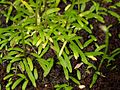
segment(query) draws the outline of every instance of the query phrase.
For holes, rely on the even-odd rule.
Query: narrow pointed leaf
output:
[[[25,58],[23,61],[23,62],[25,66],[25,68],[29,78],[31,81],[34,87],[36,87],[36,84],[35,79],[30,69],[26,60]]]
[[[20,83],[23,79],[24,78],[20,78],[16,80],[13,84],[11,88],[13,89],[11,90],[15,89],[18,84],[20,84]]]
[[[28,84],[28,80],[27,80],[23,83],[22,88],[22,90],[26,90],[27,84]]]

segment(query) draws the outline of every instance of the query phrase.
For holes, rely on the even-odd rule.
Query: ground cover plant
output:
[[[1,8],[0,17],[5,16],[5,26],[1,21],[0,26],[0,64],[5,65],[6,73],[4,77],[1,81],[5,81],[4,85],[0,81],[0,89],[13,90],[18,88],[21,90],[25,90],[31,85],[37,90],[41,90],[40,87],[44,87],[37,84],[42,82],[45,88],[49,86],[45,83],[45,79],[50,77],[49,75],[53,68],[58,68],[62,71],[57,71],[58,75],[63,74],[64,82],[52,82],[53,86],[52,90],[54,89],[59,90],[70,90],[74,89],[74,86],[80,89],[86,88],[91,89],[96,82],[99,76],[105,77],[101,69],[104,65],[105,68],[111,66],[111,62],[114,62],[116,57],[120,54],[120,47],[114,49],[109,52],[110,37],[113,37],[109,30],[113,27],[114,23],[106,23],[105,17],[109,15],[117,20],[118,25],[120,21],[120,14],[115,12],[120,6],[120,2],[118,1],[106,8],[104,4],[112,3],[112,0],[102,0],[102,4],[96,0],[12,0],[14,1],[0,0],[0,4],[4,9]],[[95,30],[94,23],[98,23],[97,28],[102,32],[104,36],[102,41],[100,44],[99,38],[94,34]],[[90,74],[92,78],[88,86],[84,85],[82,82],[86,76],[89,76]],[[116,36],[120,38],[120,32]],[[93,47],[92,49],[88,49],[88,47]],[[112,66],[111,70],[112,69],[117,68]],[[50,90],[49,88],[46,90]],[[106,64],[103,63],[106,62]],[[53,76],[54,78],[54,73]]]

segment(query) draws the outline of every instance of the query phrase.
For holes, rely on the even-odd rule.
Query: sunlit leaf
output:
[[[22,61],[19,62],[20,68],[22,72],[25,71],[25,67]]]
[[[9,79],[11,77],[15,75],[13,74],[9,74],[2,79],[4,80]]]
[[[23,79],[24,78],[20,78],[16,80],[13,84],[11,88],[14,89],[15,89],[18,84],[20,84],[20,83]]]
[[[44,77],[46,77],[50,71],[53,65],[53,59],[51,58],[47,59],[49,60],[40,59],[42,58],[38,59],[38,61],[40,65],[44,71]]]
[[[59,5],[60,1],[61,0],[54,0],[56,1],[55,6],[57,7]]]
[[[26,76],[23,74],[20,73],[16,75],[20,77],[22,77],[20,78],[26,79]]]
[[[85,17],[89,19],[92,18],[94,18],[103,23],[105,22],[103,17],[97,14],[93,13],[88,13],[90,14]]]
[[[38,72],[36,68],[34,70],[34,76],[37,81],[38,78]]]
[[[41,57],[48,51],[49,47],[49,45],[47,45],[41,53],[39,57]]]
[[[72,66],[69,58],[67,54],[65,53],[63,53],[64,58],[68,68],[69,72],[72,72]]]
[[[8,23],[10,17],[11,11],[12,13],[13,6],[11,5],[8,11],[7,18],[6,19],[6,23]]]
[[[86,41],[83,46],[84,46],[84,48],[88,46],[89,44],[93,42],[93,41],[94,40],[90,39]]]
[[[66,40],[63,44],[63,45],[59,53],[59,58],[61,56],[64,49],[67,43],[67,42]]]
[[[44,17],[52,13],[57,12],[61,9],[59,8],[51,8],[47,10],[43,13],[43,17]]]
[[[33,71],[33,66],[32,59],[28,57],[27,56],[27,61],[31,71]]]
[[[66,68],[67,66],[65,61],[61,55],[58,59],[59,59],[61,65]]]
[[[11,84],[12,86],[13,81],[9,81],[6,86],[6,88],[10,87]]]
[[[71,4],[69,4],[65,7],[65,11],[67,11],[71,6]]]
[[[34,13],[34,12],[30,5],[25,1],[21,0],[21,1],[26,7],[30,13]]]
[[[15,47],[17,48],[9,48],[8,51],[13,51],[11,50],[15,51],[13,50],[23,52],[23,49],[19,48]]]
[[[27,74],[32,83],[35,88],[36,86],[36,84],[35,79],[30,69],[26,60],[24,58],[23,63],[24,63]]]
[[[86,56],[92,59],[93,61],[97,61],[97,58],[93,56]]]
[[[27,85],[29,81],[27,80],[23,83],[22,88],[22,90],[26,90]]]
[[[8,64],[6,69],[7,73],[9,73],[11,69],[11,65],[13,64],[10,63]]]
[[[20,59],[22,58],[14,58],[9,62],[12,63],[22,60]]]

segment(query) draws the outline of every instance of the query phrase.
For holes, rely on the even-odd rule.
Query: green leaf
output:
[[[85,52],[85,55],[88,56],[95,56],[105,54],[103,52],[99,52],[96,51],[92,52]]]
[[[20,73],[16,75],[24,79],[27,79],[25,75]]]
[[[7,73],[9,73],[11,69],[11,65],[13,64],[10,63],[8,64],[6,69]]]
[[[36,42],[36,47],[40,46],[41,42],[42,42],[41,38],[37,40],[39,41]]]
[[[79,16],[82,17],[90,14],[92,12],[90,11],[85,11],[81,13],[80,12]]]
[[[110,11],[109,9],[108,13],[115,17],[120,21],[120,15],[113,11]]]
[[[93,42],[93,39],[90,39],[86,41],[83,46],[85,48],[86,47]]]
[[[20,78],[16,80],[13,84],[11,88],[13,89],[11,90],[15,89],[18,84],[20,84],[20,83],[23,79],[24,78]]]
[[[49,61],[49,65],[47,66],[47,70],[45,70],[44,75],[44,77],[46,77],[50,71],[53,65],[53,60],[54,59],[50,58],[47,60]]]
[[[117,2],[115,5],[118,7],[120,7],[120,2]]]
[[[59,60],[61,65],[65,68],[67,67],[66,63],[62,56],[58,57]]]
[[[27,80],[23,83],[22,88],[22,90],[26,90],[27,84],[28,84],[28,80]]]
[[[34,70],[34,76],[37,81],[38,78],[38,72],[36,68]]]
[[[81,6],[80,10],[81,8],[81,12],[83,12],[84,11],[86,7],[86,3],[82,3]]]
[[[3,39],[5,40],[0,41],[0,44],[7,43],[8,41],[8,39]]]
[[[9,87],[7,88],[6,89],[6,90],[10,90],[10,87]]]
[[[77,71],[77,76],[78,80],[81,80],[81,73],[78,69]]]
[[[34,87],[36,87],[36,84],[35,79],[30,69],[26,60],[25,58],[23,61],[23,62],[25,66],[25,68],[29,78],[31,81]]]
[[[66,54],[70,54],[69,50],[68,50],[67,46],[65,46],[65,50]]]
[[[53,44],[54,44],[53,48],[58,54],[60,50],[59,45],[56,39],[55,41],[54,39]]]
[[[71,46],[75,46],[74,47],[80,55],[81,57],[82,62],[90,66],[92,66],[96,71],[96,68],[93,64],[89,63],[84,53],[83,54],[83,50],[82,52],[79,47],[73,42],[71,42]]]
[[[94,73],[91,84],[90,83],[90,88],[92,88],[92,86],[96,83],[98,76],[96,73]]]
[[[56,1],[55,6],[57,7],[59,5],[60,1],[61,0],[54,0]]]
[[[20,18],[25,14],[23,13],[17,13],[17,15],[13,17],[13,21],[14,21]]]
[[[69,45],[71,49],[73,52],[75,59],[77,60],[79,56],[78,50],[73,46],[75,45],[70,45],[72,44]]]
[[[78,17],[77,16],[77,20],[81,27],[85,26],[84,25],[84,24],[80,18]]]
[[[34,12],[30,5],[25,1],[21,0],[21,2],[25,5],[29,12],[34,14]]]
[[[72,68],[70,60],[68,56],[64,51],[63,53],[64,59],[66,63],[68,69],[70,73],[72,72]]]
[[[15,47],[13,48],[9,48],[8,51],[17,51],[24,52],[24,50],[20,48]]]
[[[20,52],[14,51],[12,51],[8,53],[8,56],[10,56],[18,54]]]
[[[105,48],[106,46],[107,45],[103,45],[97,46],[99,45],[95,44],[97,48],[96,47],[95,52],[99,51]]]
[[[80,85],[80,82],[78,80],[71,76],[69,76],[70,79],[77,84]]]
[[[65,11],[69,10],[69,9],[71,6],[71,4],[69,4],[65,7]]]
[[[40,65],[44,71],[44,77],[46,77],[49,73],[53,65],[53,59],[51,58],[47,59],[49,60],[40,59],[42,58],[38,59],[38,61]]]
[[[86,18],[80,17],[79,17],[81,21],[85,23],[87,26],[89,24],[88,20],[84,19]]]
[[[66,79],[69,80],[69,74],[67,68],[63,67],[64,72],[65,76]]]
[[[41,58],[40,57],[38,54],[34,53],[30,53],[31,55],[37,58]]]
[[[25,71],[25,67],[22,61],[20,61],[19,64],[22,72]]]
[[[99,15],[94,13],[91,13],[86,16],[87,19],[94,18],[103,23],[105,22],[103,17]]]
[[[111,57],[113,58],[118,55],[120,54],[120,51],[119,51],[115,53],[113,53]]]
[[[10,62],[11,63],[13,63],[21,60],[21,58],[18,58],[17,57],[13,58]]]
[[[8,87],[9,89],[10,85],[12,85],[13,81],[9,81],[6,86],[7,89]]]
[[[44,17],[55,12],[57,12],[61,9],[59,8],[51,8],[47,10],[43,13],[43,17]]]
[[[83,30],[84,29],[89,33],[91,34],[92,32],[90,28],[86,25],[84,24]]]
[[[59,58],[61,56],[64,49],[67,43],[67,42],[66,40],[63,44],[63,45],[59,53]]]
[[[94,35],[90,35],[90,36],[93,41],[97,41],[97,39]]]
[[[49,47],[49,45],[47,45],[41,53],[39,57],[41,57],[48,51]]]
[[[38,55],[40,55],[42,51],[42,46],[41,44],[38,48]]]
[[[75,40],[80,49],[83,49],[84,48],[80,41],[79,40]]]
[[[12,13],[13,6],[11,5],[8,11],[7,18],[6,19],[6,23],[8,23],[10,17],[11,11]]]
[[[9,74],[2,79],[4,80],[9,79],[11,77],[15,75],[13,74]]]
[[[117,52],[120,52],[120,48],[115,48],[117,49],[113,50],[111,54],[113,54]]]
[[[31,71],[33,71],[33,66],[32,59],[28,57],[27,56],[27,61]]]
[[[1,50],[5,47],[7,43],[6,42],[4,43],[0,46],[0,50]]]

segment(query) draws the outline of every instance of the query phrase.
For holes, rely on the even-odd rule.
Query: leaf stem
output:
[[[98,71],[99,71],[102,65],[104,60],[105,60],[106,56],[107,56],[108,48],[109,44],[108,46],[109,42],[109,32],[110,31],[106,30],[105,40],[105,44],[106,48],[105,49],[104,54],[100,63],[98,67]]]

